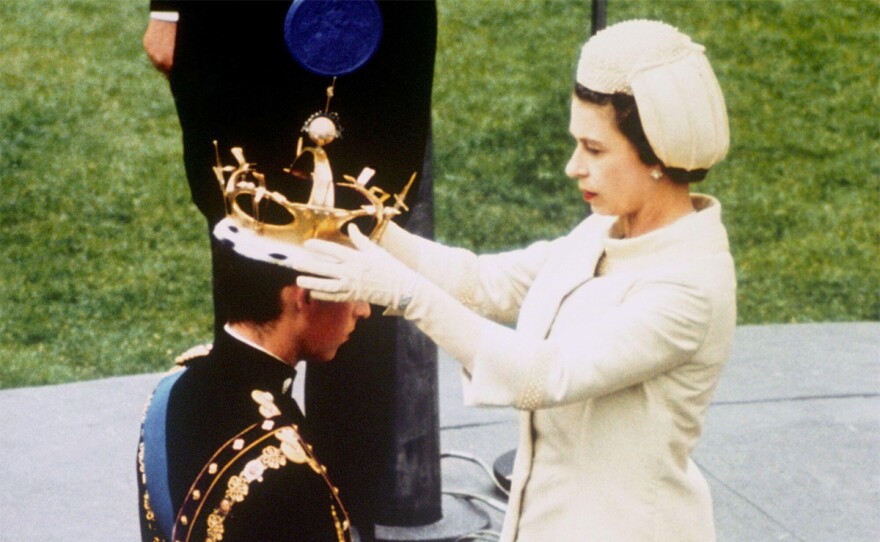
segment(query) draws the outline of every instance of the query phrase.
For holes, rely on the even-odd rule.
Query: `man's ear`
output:
[[[298,312],[302,312],[310,307],[312,301],[308,290],[297,286],[294,283],[281,289],[281,297],[284,304]]]

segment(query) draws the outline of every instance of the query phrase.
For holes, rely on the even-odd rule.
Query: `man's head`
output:
[[[358,320],[369,317],[371,313],[370,305],[364,302],[352,302],[336,303],[312,299],[307,290],[291,285],[290,294],[296,298],[302,326],[298,335],[298,344],[299,358],[312,362],[329,362],[335,357],[338,350],[348,339],[354,330]]]
[[[293,363],[300,360],[323,362],[330,361],[355,328],[357,321],[370,315],[370,306],[365,303],[333,303],[311,299],[308,291],[296,286],[297,273],[289,268],[245,257],[237,253],[227,242],[215,243],[216,270],[214,279],[220,292],[229,324],[247,327],[259,337],[261,342],[271,342],[272,352]]]

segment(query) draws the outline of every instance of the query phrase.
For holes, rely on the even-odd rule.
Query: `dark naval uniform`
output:
[[[208,353],[188,360],[184,371],[170,389],[165,420],[168,489],[176,523],[174,539],[207,541],[347,541],[351,539],[348,517],[335,489],[309,446],[305,418],[290,392],[296,369],[224,333]],[[138,456],[139,508],[143,542],[165,541],[155,517],[147,487],[151,487],[150,471],[144,472],[145,440],[142,435]]]

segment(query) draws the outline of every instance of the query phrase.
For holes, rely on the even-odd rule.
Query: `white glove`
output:
[[[309,240],[305,244],[309,257],[295,263],[294,267],[301,272],[320,276],[299,276],[296,285],[310,290],[314,298],[335,302],[363,301],[387,307],[385,315],[400,315],[412,322],[440,346],[463,364],[466,369],[470,369],[479,347],[484,320],[434,284],[409,268],[365,237],[354,225],[349,225],[348,233],[356,249],[321,240]]]
[[[336,302],[363,301],[386,307],[392,312],[404,311],[411,300],[419,275],[364,236],[354,224],[349,224],[348,233],[355,249],[324,240],[309,240],[305,244],[309,257],[295,263],[294,267],[300,272],[315,276],[301,275],[297,280],[297,286],[310,290],[315,299]]]
[[[377,240],[377,244],[412,270],[420,271],[419,266],[423,246],[432,244],[432,242],[406,231],[391,220],[387,225],[381,237]]]
[[[481,288],[477,256],[468,250],[446,246],[440,243],[426,239],[406,231],[393,222],[390,222],[377,244],[410,268],[417,271],[422,278],[433,283],[446,291],[458,300],[465,300],[469,303],[473,301],[473,292]]]

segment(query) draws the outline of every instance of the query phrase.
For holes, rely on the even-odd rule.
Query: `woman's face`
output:
[[[585,101],[574,96],[572,100],[569,130],[576,143],[574,151],[566,167],[566,174],[577,181],[585,201],[589,203],[593,212],[604,215],[637,216],[650,200],[653,185],[657,184],[650,176],[650,167],[641,162],[636,149],[617,127],[614,116],[614,107],[610,104],[600,106]]]

